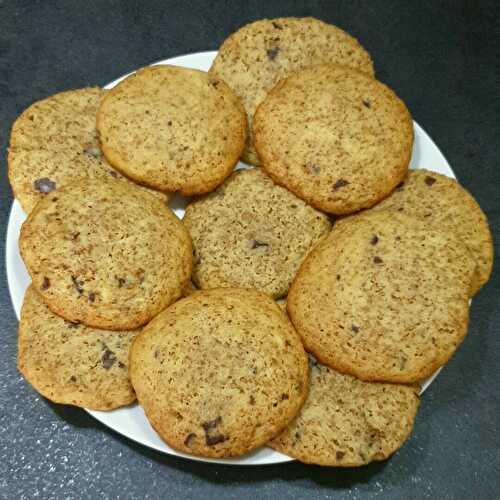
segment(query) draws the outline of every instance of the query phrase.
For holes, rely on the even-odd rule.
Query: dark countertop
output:
[[[0,229],[4,239],[12,196],[7,182],[5,154],[11,122],[31,102],[61,90],[108,82],[120,75],[157,60],[185,53],[215,49],[235,28],[254,19],[284,15],[312,15],[341,26],[357,36],[373,56],[379,79],[389,84],[406,101],[414,117],[440,146],[463,185],[475,195],[490,219],[499,254],[500,229],[499,161],[500,131],[500,3],[470,0],[414,2],[387,1],[287,2],[210,2],[54,1],[0,1]],[[498,498],[500,487],[499,391],[500,383],[500,277],[497,266],[490,282],[473,301],[468,337],[451,362],[424,396],[412,439],[391,460],[354,470],[324,469],[295,463],[253,468],[207,465],[162,455],[142,447],[106,429],[82,410],[52,404],[37,396],[15,369],[17,323],[6,286],[4,247],[0,247],[0,329],[3,343],[0,353],[0,498],[196,498],[420,498],[481,499]]]

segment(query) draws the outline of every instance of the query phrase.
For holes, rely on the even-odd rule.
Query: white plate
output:
[[[167,446],[158,436],[145,417],[142,408],[137,405],[127,407],[108,412],[93,411],[87,410],[92,416],[113,430],[137,442],[161,452],[194,460],[239,465],[258,465],[279,463],[291,461],[290,457],[267,448],[262,448],[243,457],[231,459],[208,459],[181,453]],[[19,254],[18,241],[20,228],[26,217],[19,203],[15,200],[12,206],[9,219],[6,244],[6,264],[8,284],[13,305],[18,319],[25,291],[30,282],[28,274]],[[422,128],[414,121],[415,139],[410,167],[414,169],[424,167],[430,170],[455,178],[453,171],[445,158],[437,146]],[[203,70],[208,70],[216,54],[215,50],[186,55],[160,61],[154,64],[170,64]],[[186,200],[180,197],[175,197],[171,204],[178,217],[183,218]],[[422,393],[426,390],[440,371],[439,369],[422,385]],[[111,88],[128,75],[126,75],[108,84],[105,88]],[[237,168],[245,168],[244,163],[239,163]]]

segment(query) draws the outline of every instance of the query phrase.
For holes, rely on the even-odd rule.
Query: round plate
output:
[[[242,457],[231,459],[211,459],[193,456],[176,451],[163,442],[152,428],[147,420],[141,407],[136,404],[109,412],[93,411],[87,410],[92,416],[113,430],[139,443],[164,453],[200,461],[239,465],[257,465],[281,463],[291,461],[290,457],[265,447]],[[8,284],[13,306],[17,316],[19,318],[25,290],[30,283],[30,279],[19,253],[18,242],[20,228],[26,217],[19,203],[15,200],[12,206],[8,224],[6,246],[6,264]],[[410,167],[414,169],[424,167],[430,170],[455,178],[453,171],[440,150],[428,135],[418,124],[414,122],[415,139]],[[210,51],[191,54],[160,61],[154,64],[172,64],[207,71],[216,55],[217,51]],[[182,219],[187,200],[179,196],[175,196],[170,204],[177,215]],[[430,385],[440,370],[438,370],[422,384],[422,393]],[[128,75],[124,75],[104,87],[111,88]],[[239,162],[236,168],[249,168],[249,166]]]

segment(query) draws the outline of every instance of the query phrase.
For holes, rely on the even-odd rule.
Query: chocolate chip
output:
[[[67,322],[67,327],[71,329],[75,329],[79,328],[80,324],[79,322]]]
[[[168,121],[167,124],[168,126],[172,126],[172,121]]]
[[[48,193],[52,191],[56,188],[56,183],[48,178],[47,179],[46,177],[35,180],[33,185],[35,190],[39,192],[44,194]]]
[[[91,292],[90,292],[88,296],[88,301],[92,303],[95,301],[95,297],[96,297],[95,293]]]
[[[281,401],[287,400],[289,399],[289,395],[284,393],[283,393],[281,397]]]
[[[274,61],[276,58],[279,52],[279,48],[277,47],[273,47],[275,48],[268,49],[267,52],[267,56],[269,60]]]
[[[377,264],[380,264],[384,261],[378,256],[376,256],[373,258],[373,262]]]
[[[257,240],[253,240],[252,239],[250,248],[253,249],[255,249],[259,247],[268,247],[269,245],[270,244]]]
[[[291,347],[291,343],[287,340],[285,342],[286,347]]]
[[[349,182],[343,179],[339,179],[338,182],[337,180],[333,186],[333,190],[335,191],[349,184]]]
[[[295,434],[295,438],[297,441],[300,437],[300,435],[297,431]]]
[[[126,368],[126,365],[120,361],[118,362],[118,366],[121,370],[122,369]]]
[[[249,404],[251,405],[255,405],[256,400],[255,399],[253,395],[251,395],[249,400]]]
[[[203,429],[207,432],[211,430],[216,428],[221,422],[223,417],[219,416],[216,419],[209,421],[204,422],[201,424]]]
[[[338,460],[342,460],[345,455],[345,452],[337,451],[336,454],[336,459]]]
[[[425,184],[430,187],[431,186],[436,182],[436,179],[434,177],[430,176],[426,176],[425,179]]]
[[[121,288],[123,287],[126,282],[127,281],[123,278],[115,276],[116,279],[118,283],[118,287]]]
[[[272,24],[275,29],[283,30],[281,29],[283,29],[281,25],[273,21]]]
[[[362,102],[365,107],[367,108],[371,108],[371,103],[367,100],[363,100]]]
[[[196,434],[195,433],[192,433],[188,434],[184,441],[184,445],[187,446],[191,446],[192,442],[196,436]]]
[[[117,359],[115,354],[105,346],[104,347],[104,351],[101,360],[103,367],[108,370],[112,367],[116,360]]]
[[[83,292],[83,288],[80,286],[84,283],[83,282],[79,282],[75,276],[73,275],[72,274],[71,278],[74,286],[79,294],[82,294]]]
[[[374,235],[371,240],[371,242],[370,240],[371,245],[376,245],[378,243],[379,239],[377,235]]]
[[[71,383],[72,382],[76,382],[77,379],[76,378],[73,374],[70,378]]]
[[[341,276],[339,275],[336,276],[337,281],[339,281],[341,278]]]
[[[355,325],[353,325],[352,324],[351,329],[354,333],[358,333],[359,331],[359,327]]]
[[[226,437],[225,436],[221,434],[216,434],[218,435],[211,436],[207,435],[206,438],[206,443],[208,446],[212,446],[223,442],[226,441]]]
[[[396,236],[395,238],[398,242],[399,240],[400,242],[401,238],[400,236]]]
[[[159,352],[160,351],[156,350],[154,352],[154,357],[156,360],[159,356]]]
[[[321,167],[320,166],[316,164],[311,164],[309,168],[310,172],[314,175],[318,175],[321,171]]]
[[[89,148],[85,148],[83,152],[88,156],[92,157],[97,158],[101,157],[101,152],[99,148],[97,147],[87,147]]]
[[[396,188],[396,191],[403,191],[404,187],[404,181],[403,181],[399,183]]]
[[[118,173],[116,171],[110,170],[109,173],[112,177],[117,178],[118,178]]]
[[[43,291],[47,290],[50,286],[50,282],[49,278],[45,277],[44,276],[43,281],[41,286],[41,290]]]
[[[76,232],[71,234],[72,238],[73,241],[77,240],[80,234],[80,232]]]

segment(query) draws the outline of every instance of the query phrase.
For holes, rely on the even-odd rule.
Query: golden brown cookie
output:
[[[487,218],[479,205],[469,192],[462,187],[456,180],[434,172],[423,169],[409,171],[404,182],[387,198],[375,206],[373,210],[396,210],[421,220],[431,227],[447,229],[455,233],[467,246],[476,262],[476,270],[472,284],[471,296],[475,294],[488,280],[491,274],[493,262],[493,244]]]
[[[246,119],[241,103],[225,83],[201,71],[166,65],[159,65],[142,69],[125,79],[107,93],[98,110],[97,125],[104,154],[110,163],[124,174],[142,184],[164,191],[179,192],[185,196],[210,192],[231,173],[243,149],[246,135]]]
[[[195,253],[193,273],[193,279],[199,288],[239,287],[256,289],[276,297],[285,295],[301,263],[309,251],[319,239],[329,233],[331,226],[328,216],[314,209],[286,189],[276,184],[259,168],[235,171],[229,179],[214,192],[189,204],[183,220],[192,238]]]
[[[117,180],[84,179],[62,188],[39,202],[22,227],[19,244],[21,253],[35,288],[52,311],[71,321],[77,321],[93,327],[114,330],[133,329],[146,323],[171,303],[179,298],[190,277],[192,266],[192,246],[190,238],[182,223],[162,201],[148,193]]]
[[[381,211],[347,218],[336,224],[329,237],[320,242],[304,261],[290,289],[287,300],[288,312],[308,351],[312,352],[321,362],[341,372],[351,374],[362,380],[412,383],[427,377],[448,361],[467,333],[469,289],[476,265],[464,244],[452,233],[429,227],[424,223],[398,212]]]
[[[139,401],[153,427],[169,445],[179,450],[201,456],[214,457],[239,456],[262,445],[281,432],[297,413],[305,400],[308,388],[308,361],[299,337],[288,319],[269,296],[256,291],[229,288],[199,291],[175,303],[149,323],[132,344],[130,359],[130,376]]]
[[[63,185],[80,178],[120,178],[127,182],[131,182],[114,169],[105,159],[100,149],[95,125],[97,109],[104,92],[98,88],[83,88],[59,93],[34,103],[19,116],[12,127],[8,157],[9,171],[9,180],[15,196],[19,201],[25,212],[29,214],[39,200]],[[147,189],[152,193],[168,202],[167,195]]]
[[[22,309],[18,340],[18,367],[25,378],[40,394],[56,403],[73,405],[95,410],[109,410],[132,403],[135,399],[135,394],[128,377],[128,358],[130,345],[139,330],[132,331],[114,332],[89,328],[81,324],[67,321],[51,312],[32,286],[26,290]]]
[[[349,375],[344,375],[319,363],[310,356],[310,388],[308,397],[299,414],[285,430],[276,438],[268,443],[270,447],[306,463],[325,466],[352,467],[364,465],[373,461],[385,460],[404,444],[411,433],[419,404],[418,388],[410,386],[383,383],[363,382]]]
[[[323,65],[300,71],[277,84],[259,106],[253,120],[254,144],[266,172],[275,180],[318,209],[338,215],[348,214],[373,205],[388,195],[406,175],[412,151],[413,139],[413,126],[411,116],[403,102],[384,84],[353,69],[332,65]]]
[[[223,79],[242,100],[248,119],[250,129],[253,116],[258,106],[264,99],[269,91],[278,81],[303,68],[326,63],[334,63],[355,68],[371,76],[374,74],[373,64],[369,55],[357,40],[344,31],[335,26],[310,17],[302,18],[286,17],[282,18],[260,20],[244,26],[227,38],[221,46],[209,72],[212,75]],[[250,133],[243,156],[244,161],[257,165],[259,161],[252,143]]]

